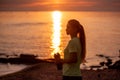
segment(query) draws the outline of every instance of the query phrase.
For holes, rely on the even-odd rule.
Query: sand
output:
[[[62,80],[62,70],[57,70],[56,65],[54,63],[44,62],[40,62],[42,63],[35,64],[28,67],[18,72],[17,72],[10,74],[5,75],[0,77],[0,80]],[[95,70],[97,71],[93,70],[82,70],[82,74],[83,80],[120,80],[120,70],[112,69],[107,69],[103,70]]]

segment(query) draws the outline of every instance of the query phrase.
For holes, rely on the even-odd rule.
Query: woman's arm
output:
[[[69,59],[61,59],[59,54],[55,54],[54,56],[56,63],[64,63],[62,64],[66,63],[68,64],[72,63],[76,63],[78,59],[77,58],[77,53],[76,52],[72,52],[71,54],[70,52],[70,56]]]
[[[63,59],[62,63],[68,63],[68,64],[72,63],[76,63],[78,59],[77,58],[77,53],[76,52],[72,52],[71,54],[70,52],[70,56],[69,59]]]

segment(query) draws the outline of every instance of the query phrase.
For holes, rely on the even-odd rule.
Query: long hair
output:
[[[72,27],[77,28],[78,31],[77,31],[79,35],[79,39],[82,47],[81,56],[81,61],[82,63],[85,59],[86,55],[86,39],[85,32],[83,26],[79,23],[80,22],[74,19],[69,20],[68,22]]]

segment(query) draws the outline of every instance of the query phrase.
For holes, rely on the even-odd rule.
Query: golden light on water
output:
[[[53,29],[52,42],[52,48],[54,49],[51,55],[52,55],[58,52],[60,53],[61,49],[60,51],[60,45],[61,39],[60,41],[61,31],[61,17],[62,15],[60,11],[56,11],[52,12],[53,25]]]

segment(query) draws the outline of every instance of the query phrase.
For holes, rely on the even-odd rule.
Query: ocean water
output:
[[[104,59],[102,59],[96,56],[96,54],[102,54],[108,56],[110,56],[114,61],[118,59],[119,52],[120,48],[120,24],[119,26],[120,20],[120,12],[86,12],[74,11],[76,12],[66,11],[61,12],[53,11],[46,11],[26,12],[16,12],[12,11],[14,12],[0,12],[0,51],[1,57],[5,56],[3,55],[15,56],[13,55],[28,54],[33,54],[37,55],[41,58],[51,58],[54,53],[59,52],[63,57],[63,51],[65,47],[70,39],[70,38],[65,32],[67,21],[71,19],[76,19],[80,21],[80,22],[84,27],[86,35],[87,49],[87,54],[86,59],[88,63],[88,65],[98,64],[99,61],[104,61]],[[8,68],[4,68],[4,70],[8,69],[9,70]]]

